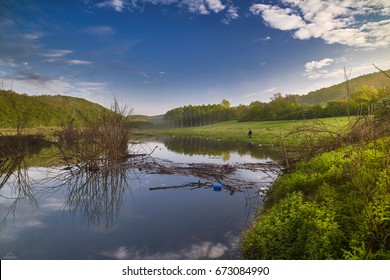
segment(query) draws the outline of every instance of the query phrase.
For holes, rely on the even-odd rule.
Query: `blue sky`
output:
[[[390,69],[390,0],[302,0],[256,1],[242,0],[42,0],[0,0],[0,80],[4,89],[12,89],[20,93],[34,94],[60,94],[81,97],[108,107],[114,97],[133,108],[135,114],[157,115],[179,106],[218,103],[227,98],[232,105],[247,104],[255,100],[268,101],[273,94],[303,94],[319,88],[344,81],[344,66],[352,77],[376,71],[372,63],[383,69]]]

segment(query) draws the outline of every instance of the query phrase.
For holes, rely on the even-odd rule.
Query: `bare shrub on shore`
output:
[[[320,120],[316,120],[293,130],[280,138],[283,141],[288,138],[296,140],[290,142],[290,144],[283,148],[284,155],[286,164],[301,160],[306,160],[322,153],[335,150],[345,145],[362,143],[363,144],[390,135],[390,126],[387,119],[379,118],[375,116],[354,117],[345,125],[340,125],[332,127]]]
[[[347,111],[348,121],[346,126],[331,127],[320,120],[316,120],[316,122],[297,128],[286,135],[280,137],[284,151],[285,163],[289,168],[289,162],[294,161],[290,158],[297,160],[306,160],[324,152],[335,150],[344,145],[361,143],[362,144],[376,140],[382,137],[386,137],[390,135],[390,98],[388,95],[375,103],[368,104],[366,113],[360,110],[357,117],[350,116],[349,104],[350,94],[350,89],[349,82],[350,72],[348,75],[344,67],[344,73],[346,88],[346,98],[348,105]],[[290,137],[294,138],[293,144],[289,145],[288,151],[284,144],[284,139]],[[390,78],[389,75],[374,64],[373,66]]]
[[[98,170],[121,160],[128,155],[128,143],[130,136],[129,120],[132,110],[125,106],[120,106],[115,98],[111,110],[103,110],[97,119],[92,120],[81,126],[77,126],[71,121],[59,132],[59,147],[68,166],[72,164],[82,165],[91,170]]]

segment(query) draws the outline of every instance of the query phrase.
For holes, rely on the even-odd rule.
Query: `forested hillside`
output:
[[[84,99],[59,95],[53,96],[46,95],[38,96],[29,96],[25,94],[21,94],[8,90],[0,90],[0,127],[5,128],[51,126],[59,126],[72,120],[76,123],[82,123],[97,117],[105,108],[100,105],[88,101]]]
[[[308,93],[308,94],[297,96],[297,100],[299,104],[306,104],[313,105],[318,104],[325,105],[327,102],[345,98],[347,94],[346,86],[345,82],[328,87],[319,89]],[[349,80],[349,85],[351,93],[352,92],[364,86],[371,86],[377,88],[390,87],[390,79],[386,77],[383,73],[379,72],[369,74],[360,76]]]

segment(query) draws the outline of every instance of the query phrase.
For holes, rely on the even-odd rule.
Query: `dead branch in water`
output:
[[[200,163],[180,164],[167,161],[163,161],[159,159],[153,159],[153,162],[142,162],[138,165],[138,169],[150,174],[175,174],[183,176],[193,176],[199,178],[201,180],[180,185],[153,187],[148,190],[152,191],[159,190],[182,189],[187,189],[192,190],[202,188],[213,188],[215,183],[221,184],[221,189],[227,191],[232,195],[236,192],[240,192],[246,189],[257,188],[260,192],[268,185],[273,182],[281,170],[280,166],[272,162],[266,163],[223,164],[214,164]],[[237,172],[240,170],[249,170],[253,172],[260,172],[264,173],[264,178],[255,179],[249,180],[240,176]]]
[[[213,186],[214,185],[210,182],[201,182],[200,180],[197,182],[192,182],[182,185],[172,186],[168,186],[152,187],[148,189],[152,191],[155,190],[166,190],[173,189],[188,188],[191,190],[197,189],[200,188],[212,188]]]

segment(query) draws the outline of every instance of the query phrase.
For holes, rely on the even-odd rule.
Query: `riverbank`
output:
[[[390,138],[386,137],[373,141],[345,146],[337,150],[321,154],[305,162],[298,163],[293,172],[282,175],[275,183],[267,194],[267,199],[258,216],[252,228],[245,234],[242,245],[245,258],[250,259],[390,259]]]

